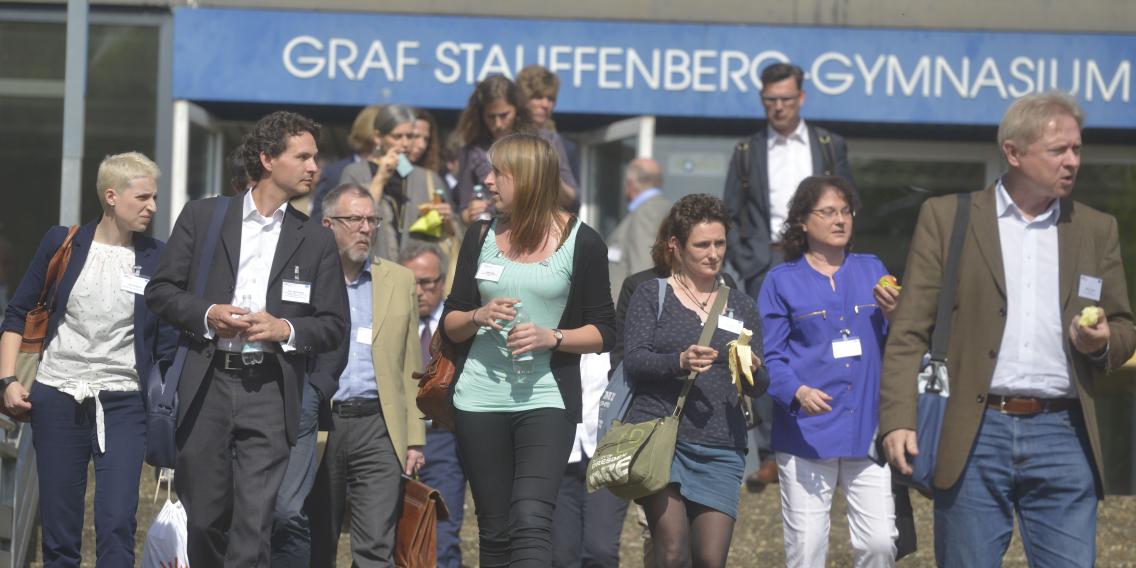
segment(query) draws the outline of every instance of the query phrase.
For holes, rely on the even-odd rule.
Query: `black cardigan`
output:
[[[606,244],[597,232],[581,222],[576,239],[568,299],[559,324],[560,329],[575,329],[591,324],[599,330],[603,343],[602,352],[610,351],[615,342],[614,313],[611,297]],[[442,321],[453,311],[468,311],[483,306],[475,278],[478,267],[478,261],[487,231],[487,221],[478,221],[469,227],[460,250],[451,292],[446,300]],[[580,355],[558,351],[551,354],[550,366],[566,408],[578,423],[582,421],[581,379],[579,363]],[[459,343],[452,340],[445,332],[445,325],[438,327],[443,338],[449,345],[456,371],[454,385],[460,377],[473,339]]]

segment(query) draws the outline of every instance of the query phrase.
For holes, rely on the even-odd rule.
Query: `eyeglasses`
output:
[[[442,282],[444,278],[441,276],[433,279],[416,279],[416,285],[421,288],[425,291],[429,291],[437,287],[438,284]]]
[[[848,206],[838,210],[833,207],[827,207],[825,208],[811,210],[811,212],[816,214],[826,221],[834,219],[838,214],[847,219],[851,219],[855,217],[855,213]]]
[[[770,96],[762,95],[761,100],[767,104],[774,105],[779,102],[785,105],[795,104],[799,100],[800,92],[791,96]]]
[[[357,229],[361,227],[364,222],[369,223],[372,228],[381,228],[382,218],[377,216],[363,217],[365,216],[332,216],[331,219],[340,221],[346,226],[353,229]]]

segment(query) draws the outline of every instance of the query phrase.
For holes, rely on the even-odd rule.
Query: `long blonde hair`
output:
[[[560,170],[558,153],[546,140],[534,134],[516,133],[501,138],[492,145],[489,151],[490,162],[498,171],[512,176],[514,187],[513,203],[510,211],[501,215],[503,220],[509,224],[512,249],[518,254],[530,253],[541,249],[547,237],[550,225],[554,225],[562,235],[566,225],[559,214]]]

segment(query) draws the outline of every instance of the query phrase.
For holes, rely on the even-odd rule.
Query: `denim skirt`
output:
[[[670,475],[670,483],[678,485],[679,491],[683,498],[726,514],[736,519],[745,465],[744,451],[734,448],[710,446],[679,441],[676,445],[676,449]]]

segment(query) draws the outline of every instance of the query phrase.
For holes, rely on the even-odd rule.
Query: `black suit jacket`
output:
[[[266,312],[291,322],[295,333],[295,351],[275,353],[282,372],[285,417],[289,444],[295,442],[305,372],[314,369],[316,354],[334,350],[347,340],[349,309],[336,243],[330,231],[290,206],[286,210],[270,272],[266,300]],[[216,203],[216,197],[189,203],[180,214],[154,275],[146,289],[146,301],[151,310],[180,330],[189,340],[189,351],[179,385],[179,428],[192,428],[195,402],[214,355],[216,346],[214,341],[206,338],[205,315],[211,304],[231,304],[240,260],[242,197],[232,199],[225,214],[218,246],[210,266],[204,297],[194,295],[187,290],[196,277],[202,244]],[[294,278],[294,267],[299,267],[300,279],[311,283],[310,302],[305,304],[282,301],[282,280]],[[336,383],[329,373],[313,373],[312,380],[326,400],[335,392]]]
[[[770,230],[770,215],[768,169],[768,128],[764,126],[749,139],[749,191],[744,193],[739,175],[740,166],[736,150],[732,156],[727,176],[723,199],[731,220],[731,229],[728,234],[727,258],[740,276],[749,294],[755,298],[758,290],[752,289],[772,264]],[[806,123],[812,157],[814,175],[823,175],[825,163],[820,138],[825,135],[831,139],[834,174],[852,181],[852,174],[847,155],[846,143],[842,137],[825,129]]]

